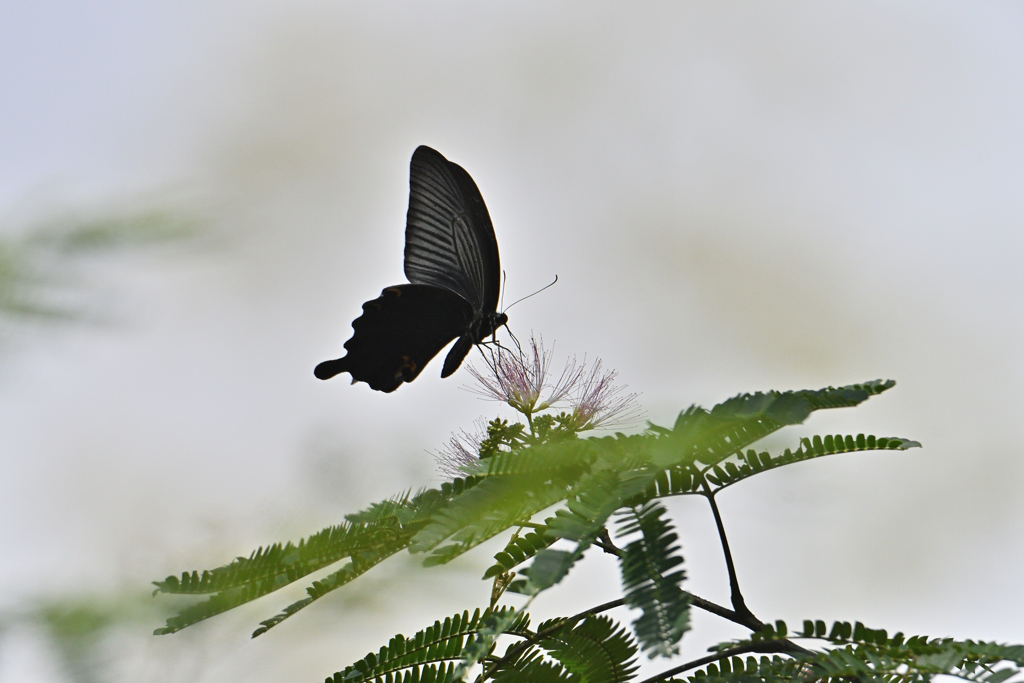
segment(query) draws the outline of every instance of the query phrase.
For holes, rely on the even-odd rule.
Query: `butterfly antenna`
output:
[[[507,287],[507,273],[503,268],[502,273],[502,283],[500,300],[499,305],[499,310],[504,310],[503,303],[504,294]]]
[[[544,287],[512,303],[507,309],[503,309],[504,312],[508,310],[515,305],[543,291],[557,283],[558,279],[557,273],[554,280],[550,283]]]

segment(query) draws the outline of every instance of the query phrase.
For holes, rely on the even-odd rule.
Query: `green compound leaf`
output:
[[[504,549],[495,555],[496,563],[487,569],[483,578],[488,579],[509,571],[534,556],[540,551],[546,548],[557,539],[544,536],[538,533],[531,532],[521,536],[517,534],[512,537]]]
[[[524,613],[517,613],[513,608],[504,608],[495,612],[477,610],[471,615],[466,611],[440,621],[408,638],[400,634],[392,637],[388,645],[356,662],[326,680],[331,683],[360,683],[386,677],[390,680],[416,680],[415,676],[444,674],[448,677],[435,680],[458,680],[454,677],[455,667],[464,657],[467,647],[490,620],[499,619],[507,622],[505,633],[528,634],[529,617]],[[433,667],[435,672],[428,672]]]
[[[894,380],[876,381],[836,388],[830,387],[819,390],[811,390],[742,394],[713,407],[710,411],[694,406],[681,413],[671,431],[651,424],[652,431],[668,438],[659,442],[654,463],[667,469],[674,466],[695,464],[714,465],[770,434],[785,426],[802,423],[812,412],[822,409],[856,406],[871,396],[879,394],[895,385]]]
[[[631,535],[639,532],[641,537],[627,545],[620,559],[620,565],[626,605],[641,610],[641,614],[632,625],[641,646],[649,656],[671,657],[679,652],[678,643],[689,628],[689,596],[681,588],[686,573],[682,569],[683,558],[679,554],[678,537],[669,522],[664,519],[666,511],[658,502],[650,502],[623,513],[619,531],[620,535]]]
[[[801,439],[801,447],[795,451],[787,449],[780,455],[772,455],[765,451],[759,453],[751,449],[735,462],[729,461],[708,468],[706,476],[714,491],[724,488],[756,474],[774,469],[786,465],[834,454],[882,450],[905,450],[922,447],[919,442],[903,438],[859,434],[855,436],[849,435],[837,435],[817,436]]]
[[[949,639],[931,639],[925,636],[905,637],[901,632],[890,636],[884,629],[871,629],[858,622],[834,622],[830,629],[823,620],[806,620],[797,638],[823,640],[833,648],[793,659],[763,657],[759,660],[749,657],[745,660],[735,657],[722,660],[694,673],[688,680],[709,683],[713,681],[808,681],[845,679],[868,680],[928,681],[939,675],[953,676],[968,681],[999,683],[1019,675],[1024,664],[1024,646]],[[723,643],[715,648],[720,651],[786,638],[787,628],[782,621],[755,634],[748,640]]]
[[[512,583],[511,591],[534,595],[560,582],[588,549],[606,529],[609,518],[630,499],[635,497],[648,487],[656,473],[650,472],[643,476],[624,477],[611,469],[599,471],[582,478],[574,487],[566,502],[566,508],[557,510],[554,516],[545,521],[543,535],[550,538],[567,540],[576,543],[575,549],[568,551],[548,548],[538,552],[534,561],[523,573],[528,576],[528,581]]]
[[[462,496],[456,499],[450,507],[436,514],[424,528],[413,537],[410,548],[412,552],[433,551],[424,562],[424,567],[444,564],[508,528],[515,526],[563,499],[566,494],[566,482],[553,482],[547,473],[489,477]]]
[[[590,683],[623,683],[630,680],[637,669],[635,656],[637,652],[636,644],[626,630],[606,616],[591,616],[574,626],[567,626],[539,642],[539,646],[545,650],[548,656],[556,660],[578,679]],[[543,623],[538,631],[545,631]]]
[[[472,488],[480,480],[470,479],[445,484],[439,489],[426,490],[413,497],[406,494],[376,504],[366,511],[352,515],[342,524],[328,528],[298,543],[276,544],[265,550],[261,549],[228,565],[210,571],[185,573],[179,578],[173,576],[155,584],[159,593],[212,594],[207,600],[189,606],[167,620],[165,627],[153,631],[157,635],[169,634],[275,591],[311,573],[347,558],[351,560],[345,567],[307,589],[308,598],[293,604],[280,614],[264,622],[254,635],[260,634],[328,592],[348,582],[381,561],[407,548],[415,534],[441,509],[457,496]]]

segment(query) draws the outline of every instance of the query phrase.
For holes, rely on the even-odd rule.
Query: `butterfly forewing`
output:
[[[497,244],[488,212],[476,184],[465,170],[429,147],[421,146],[413,154],[410,171],[410,200],[407,218],[405,255],[405,272],[411,283],[436,285],[460,294],[478,312],[496,310],[500,270]]]

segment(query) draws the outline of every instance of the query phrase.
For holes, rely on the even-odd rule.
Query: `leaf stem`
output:
[[[609,610],[626,605],[625,599],[620,598],[596,606],[572,616],[558,621],[548,628],[533,634],[517,644],[508,648],[502,657],[488,660],[493,662],[475,679],[478,683],[488,680],[501,666],[517,657],[528,648],[566,625]],[[780,640],[761,643],[751,643],[682,665],[641,683],[652,683],[685,670],[744,652],[779,652],[811,654],[811,652],[788,640]],[[748,618],[734,611],[688,592],[691,605],[756,631],[763,627],[762,623],[756,628],[752,627]]]
[[[788,641],[766,641],[762,642],[749,643],[693,660],[672,668],[642,681],[639,683],[656,683],[667,679],[680,673],[737,655],[750,652],[769,653],[781,653],[792,654],[792,644]]]
[[[729,577],[732,605],[736,615],[740,620],[734,620],[754,631],[761,629],[765,625],[754,616],[746,605],[739,586],[738,579],[721,515],[715,500],[714,494],[702,472],[701,480],[704,491],[703,495],[708,501],[711,507],[718,531],[723,551]]]
[[[503,656],[482,672],[477,679],[478,682],[486,681],[501,666],[517,657],[528,648],[539,641],[564,627],[569,623],[575,623],[587,617],[624,605],[625,601],[621,598],[597,606],[567,618],[558,620],[551,626],[534,634],[514,646],[509,647]]]
[[[616,546],[613,542],[607,529],[608,528],[603,528],[598,538],[595,540],[594,545],[602,549],[605,553],[614,555],[621,558],[624,554],[624,551]]]

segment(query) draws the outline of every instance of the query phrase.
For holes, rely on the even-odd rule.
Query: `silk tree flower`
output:
[[[480,388],[472,391],[489,398],[505,402],[519,412],[528,416],[551,407],[566,398],[582,376],[584,367],[577,368],[574,360],[568,361],[559,378],[552,384],[548,383],[550,356],[543,343],[531,335],[528,352],[500,349],[492,353],[486,361],[490,372],[486,375],[470,364],[469,371],[480,382]],[[546,389],[548,394],[541,400]]]
[[[467,470],[473,468],[479,461],[480,446],[487,434],[485,421],[481,418],[475,422],[476,430],[472,432],[463,430],[458,434],[453,433],[447,444],[434,454],[439,473],[450,479],[466,476]]]
[[[532,415],[566,401],[571,408],[572,421],[576,431],[628,425],[642,418],[643,413],[637,403],[637,393],[623,393],[627,387],[614,385],[617,374],[615,370],[604,371],[601,359],[596,359],[588,373],[586,361],[578,364],[575,358],[568,360],[557,382],[547,383],[550,356],[542,342],[531,336],[528,353],[515,353],[501,349],[492,353],[487,363],[490,374],[485,374],[470,365],[469,370],[480,383],[480,387],[473,391],[488,398],[504,402],[526,416],[532,427]]]
[[[618,373],[614,370],[603,372],[601,359],[597,359],[589,373],[584,377],[581,369],[580,377],[574,384],[571,398],[573,420],[578,431],[628,425],[642,419],[643,413],[636,400],[638,395],[634,393],[623,394],[626,385],[616,386],[614,381]]]

